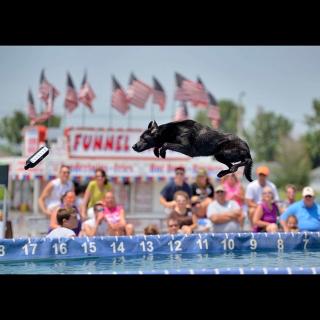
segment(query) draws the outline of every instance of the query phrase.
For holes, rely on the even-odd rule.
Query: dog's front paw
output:
[[[159,158],[159,148],[154,148],[153,153],[154,151],[154,155],[158,158]]]
[[[165,148],[161,148],[160,151],[160,155],[164,160],[166,156],[166,149]]]

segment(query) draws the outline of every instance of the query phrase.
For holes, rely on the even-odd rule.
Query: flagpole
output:
[[[131,112],[130,111],[132,110],[129,110],[128,113],[128,123],[127,128],[129,129],[131,126]]]
[[[155,120],[155,116],[154,111],[155,105],[153,102],[151,105],[151,119],[149,120]]]
[[[113,110],[111,109],[113,109],[111,105],[110,104],[109,115],[109,128],[112,128],[112,122]]]
[[[83,104],[82,117],[82,127],[84,127],[85,112],[85,107]]]

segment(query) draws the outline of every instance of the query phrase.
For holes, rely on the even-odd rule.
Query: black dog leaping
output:
[[[176,151],[191,157],[206,156],[214,156],[216,160],[226,165],[229,170],[223,170],[218,173],[218,177],[222,177],[229,173],[236,172],[239,167],[244,166],[244,174],[249,181],[252,181],[251,174],[252,164],[252,160],[249,147],[247,143],[235,135],[230,133],[225,133],[200,124],[192,120],[186,120],[182,121],[172,122],[158,126],[155,121],[151,121],[148,126],[148,129],[143,132],[139,140],[132,148],[137,152],[141,152],[154,147],[154,152],[155,156],[165,158],[166,156],[166,150]]]

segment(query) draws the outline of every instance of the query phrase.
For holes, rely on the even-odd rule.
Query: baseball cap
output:
[[[269,168],[266,166],[261,166],[257,168],[256,173],[258,175],[262,174],[266,176],[268,176],[270,172]]]
[[[308,196],[314,196],[314,190],[309,186],[305,187],[304,186],[302,193],[302,195],[303,197]]]
[[[219,185],[215,188],[215,192],[222,191],[224,192],[225,190],[223,185]]]
[[[180,171],[185,172],[185,168],[181,166],[179,166],[175,168],[175,172]]]

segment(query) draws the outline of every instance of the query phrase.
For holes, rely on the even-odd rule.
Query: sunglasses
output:
[[[63,174],[70,174],[70,171],[62,171]]]
[[[104,208],[96,208],[95,210],[96,212],[100,212],[104,211]]]
[[[303,198],[309,198],[309,199],[313,197],[311,195],[307,195]]]
[[[176,175],[184,175],[184,172],[180,171],[176,172]]]

